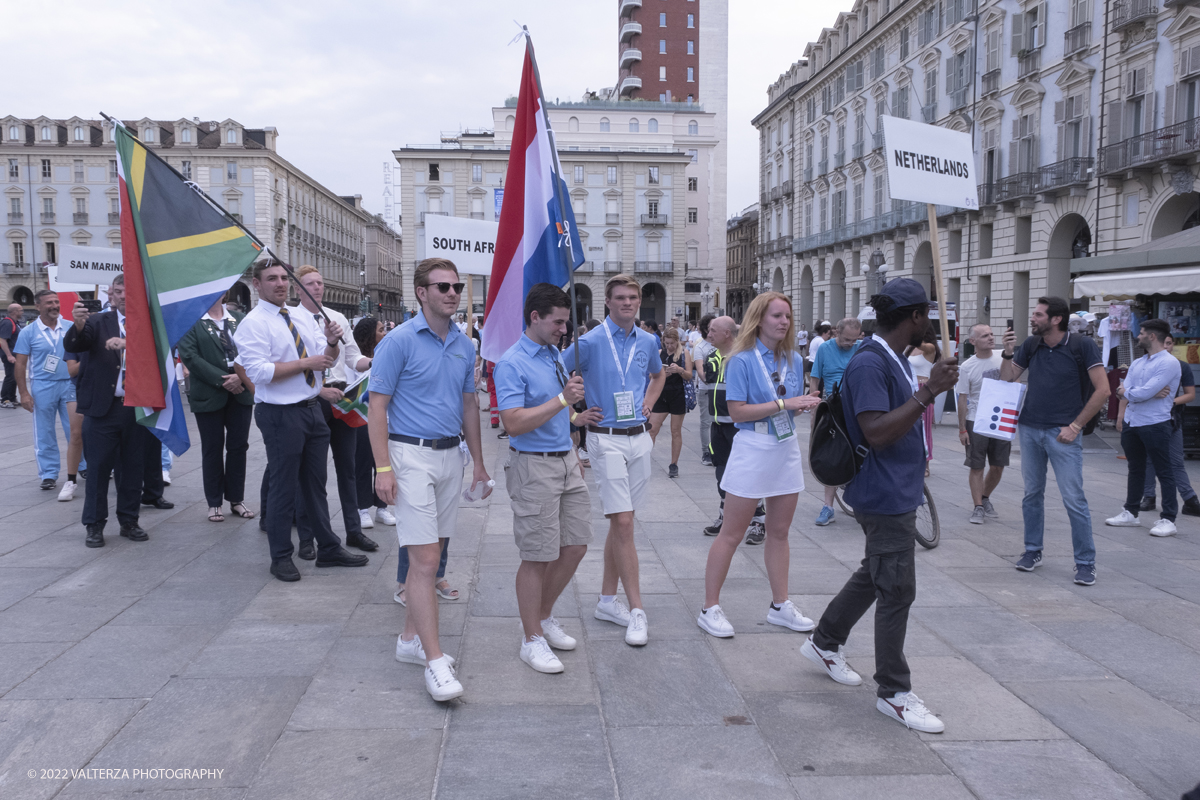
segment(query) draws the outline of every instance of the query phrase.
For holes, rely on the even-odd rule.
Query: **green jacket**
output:
[[[177,347],[182,362],[190,373],[189,404],[193,412],[209,412],[222,410],[230,398],[244,405],[253,405],[253,393],[245,391],[233,396],[223,386],[223,378],[233,371],[226,366],[225,352],[215,326],[207,320],[201,319],[179,340]],[[244,315],[226,312],[225,320],[232,336]]]

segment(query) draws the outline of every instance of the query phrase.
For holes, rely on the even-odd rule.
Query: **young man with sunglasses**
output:
[[[496,364],[495,375],[500,413],[510,434],[510,459],[504,470],[513,513],[513,532],[522,560],[516,576],[517,597],[524,635],[519,657],[533,669],[545,673],[563,672],[563,664],[551,649],[574,650],[576,642],[553,616],[553,605],[570,580],[592,539],[591,504],[582,466],[572,446],[570,425],[583,426],[601,421],[601,408],[577,412],[570,407],[584,399],[584,380],[578,376],[568,378],[557,344],[566,333],[571,301],[562,288],[539,282],[527,294],[524,309],[526,331]]]
[[[425,666],[426,688],[435,700],[446,701],[462,695],[464,691],[452,668],[454,659],[441,651],[438,635],[438,614],[435,582],[444,543],[455,531],[465,463],[464,438],[474,464],[472,486],[489,481],[481,449],[479,411],[474,380],[475,352],[471,340],[451,323],[464,286],[452,261],[435,257],[419,263],[414,274],[414,292],[422,309],[416,316],[384,337],[377,347],[372,366],[368,426],[376,468],[376,493],[384,503],[395,504],[399,545],[407,549],[410,565],[405,586],[407,612],[403,633],[397,638],[396,660]]]
[[[642,505],[651,470],[652,441],[649,435],[649,414],[661,392],[666,378],[659,356],[660,345],[654,335],[637,329],[637,319],[641,303],[641,286],[633,275],[619,274],[607,280],[604,299],[610,315],[563,354],[567,371],[578,371],[584,379],[586,406],[602,408],[603,416],[598,424],[588,425],[588,447],[601,498],[603,511],[611,524],[605,544],[601,596],[594,613],[595,618],[627,627],[625,641],[632,646],[642,646],[648,641],[647,622],[640,594],[638,561],[634,538],[634,511]],[[628,608],[617,598],[618,579],[625,589]]]

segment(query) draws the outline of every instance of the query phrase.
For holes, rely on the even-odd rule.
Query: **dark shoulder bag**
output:
[[[850,482],[859,472],[868,452],[865,446],[854,446],[847,432],[839,383],[820,403],[814,412],[814,420],[809,449],[809,467],[814,477],[824,486],[842,486]]]

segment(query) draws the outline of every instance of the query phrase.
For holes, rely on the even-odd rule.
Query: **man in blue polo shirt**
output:
[[[849,317],[839,321],[835,327],[834,338],[830,340],[828,347],[821,347],[817,352],[809,379],[810,391],[821,391],[827,396],[840,382],[847,366],[859,347],[858,340],[862,330],[861,322],[857,318]],[[827,486],[824,490],[823,506],[814,523],[819,526],[826,526],[832,522],[835,515],[833,504],[837,487]]]
[[[21,407],[34,414],[35,452],[42,490],[56,489],[61,464],[55,424],[56,418],[60,419],[67,442],[71,441],[70,417],[76,402],[75,388],[68,371],[63,344],[69,324],[60,318],[60,302],[57,293],[43,288],[34,298],[39,315],[37,319],[20,331],[13,351],[16,359],[15,369]],[[79,453],[68,451],[68,476],[61,499],[70,500],[75,490]]]
[[[586,406],[602,408],[603,415],[598,425],[588,425],[588,450],[604,513],[611,523],[605,546],[601,596],[594,614],[596,618],[627,627],[625,641],[632,646],[643,646],[648,640],[646,617],[641,602],[637,554],[634,542],[634,513],[642,504],[651,470],[652,443],[647,418],[665,383],[657,340],[650,334],[637,329],[637,317],[641,303],[641,286],[632,275],[619,274],[606,281],[605,303],[610,315],[598,327],[581,337],[563,356],[568,372],[578,371],[584,379]],[[628,609],[617,599],[618,577],[630,604]]]
[[[472,486],[491,481],[483,465],[478,404],[474,380],[475,351],[470,339],[452,323],[463,287],[453,262],[433,257],[419,263],[414,274],[414,292],[422,308],[418,315],[387,335],[377,346],[370,377],[369,432],[376,469],[376,493],[384,503],[396,505],[398,544],[408,550],[410,567],[405,588],[407,608],[404,630],[396,642],[396,660],[425,666],[426,688],[436,701],[445,701],[462,695],[464,689],[451,668],[455,660],[441,651],[438,635],[438,612],[434,583],[444,541],[455,533],[465,458],[461,445],[464,438],[474,464]]]
[[[519,655],[536,672],[561,673],[565,667],[551,649],[572,650],[577,646],[553,615],[553,605],[571,579],[592,538],[590,497],[577,454],[573,450],[570,428],[600,422],[602,412],[598,406],[577,414],[571,407],[585,397],[582,377],[568,377],[556,345],[566,333],[571,300],[561,288],[540,282],[527,293],[524,310],[526,331],[497,363],[494,373],[500,414],[509,438],[510,459],[504,470],[513,513],[513,532],[522,560],[516,576],[517,601],[525,635]]]
[[[824,669],[834,681],[848,685],[861,685],[861,677],[848,666],[841,651],[855,623],[877,602],[874,621],[877,709],[886,716],[922,732],[942,733],[944,725],[911,690],[910,673],[904,652],[909,609],[916,595],[915,553],[916,509],[923,504],[925,449],[921,415],[940,392],[951,389],[957,382],[957,360],[949,357],[934,365],[929,380],[920,388],[903,354],[905,347],[919,345],[929,327],[927,296],[923,287],[911,278],[889,281],[881,293],[871,298],[879,331],[864,343],[847,368],[840,383],[847,430],[853,444],[870,448],[860,471],[846,487],[845,496],[866,536],[865,556],[861,565],[826,609],[812,637],[801,646],[801,653]]]

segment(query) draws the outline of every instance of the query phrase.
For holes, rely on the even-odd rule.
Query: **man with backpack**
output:
[[[1041,564],[1044,532],[1044,499],[1048,461],[1052,466],[1070,521],[1075,563],[1074,583],[1091,586],[1096,581],[1095,554],[1090,514],[1084,491],[1082,434],[1108,400],[1110,390],[1098,347],[1088,337],[1068,333],[1069,305],[1060,297],[1040,297],[1030,319],[1032,334],[1017,349],[1015,333],[1008,329],[1003,338],[1001,380],[1015,381],[1028,369],[1028,390],[1018,425],[1025,490],[1023,505],[1025,551],[1016,564],[1016,569],[1031,572]]]

